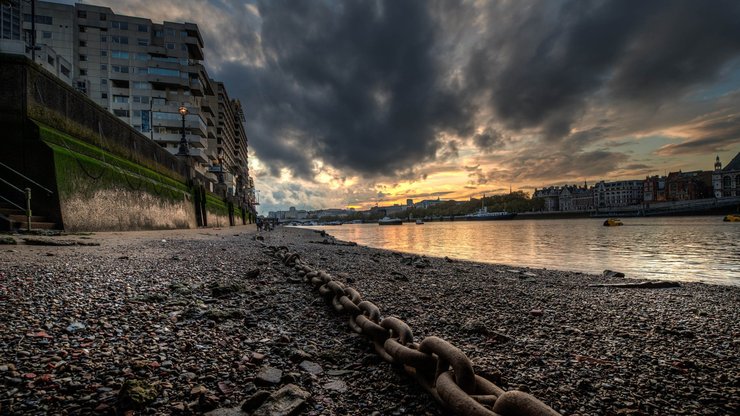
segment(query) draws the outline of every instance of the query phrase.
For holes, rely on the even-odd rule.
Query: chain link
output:
[[[460,415],[485,416],[558,416],[557,412],[530,394],[518,391],[505,391],[491,382],[475,374],[470,359],[458,348],[441,338],[430,336],[415,344],[412,329],[398,317],[381,317],[380,309],[374,304],[364,299],[358,291],[334,279],[324,271],[314,269],[308,264],[302,261],[297,253],[288,251],[286,246],[274,247],[268,246],[271,255],[296,270],[297,274],[313,286],[335,311],[349,314],[349,325],[353,331],[364,335],[371,340],[377,353],[386,361],[400,366],[439,402],[445,407]]]

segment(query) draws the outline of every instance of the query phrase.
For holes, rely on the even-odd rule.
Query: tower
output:
[[[722,166],[718,155],[717,154],[714,166],[714,170],[716,171],[720,171],[722,168]]]

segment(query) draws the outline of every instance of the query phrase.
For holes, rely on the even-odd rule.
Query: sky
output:
[[[712,170],[717,155],[725,165],[740,151],[740,2],[733,0],[594,0],[512,0],[508,1],[458,0],[376,0],[372,1],[292,0],[95,0],[84,2],[111,7],[116,13],[148,17],[155,21],[197,22],[205,42],[206,67],[212,77],[225,83],[231,97],[240,99],[245,107],[250,169],[259,193],[260,213],[281,209],[358,208],[429,199],[463,199],[520,190],[531,194],[534,189],[552,185],[594,183],[600,180],[639,179],[672,171]]]

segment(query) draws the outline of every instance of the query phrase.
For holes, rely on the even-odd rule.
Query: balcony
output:
[[[205,156],[203,149],[193,148],[189,148],[189,156],[195,161],[199,163],[208,163],[208,159]],[[167,151],[174,155],[177,155],[179,149],[175,147],[176,148],[167,148]]]
[[[169,133],[153,133],[153,139],[158,142],[175,143],[179,143],[181,138],[181,134]],[[191,149],[196,148],[207,148],[207,139],[197,135],[190,134],[186,134],[186,139]]]

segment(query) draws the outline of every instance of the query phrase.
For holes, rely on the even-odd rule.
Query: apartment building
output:
[[[111,8],[85,4],[68,5],[36,1],[36,22],[37,44],[53,49],[70,63],[72,85],[96,102],[174,154],[178,153],[183,130],[188,146],[188,152],[196,170],[210,178],[215,183],[223,179],[231,195],[248,195],[247,143],[243,112],[238,101],[229,99],[224,85],[209,78],[204,65],[203,39],[196,23],[156,22],[146,18],[116,14]],[[30,38],[31,24],[30,6],[24,6],[23,29]],[[181,108],[187,111],[182,115]]]
[[[24,3],[19,0],[9,0],[0,4],[0,53],[20,55],[24,55],[30,58],[69,85],[72,85],[72,65],[70,61],[57,53],[53,48],[42,44],[33,49],[30,30],[26,31],[22,30],[24,17],[30,23],[30,15],[26,15],[21,11]],[[42,38],[48,38],[52,37],[52,32],[45,30],[37,34]],[[50,21],[46,18],[37,18],[37,21]]]

